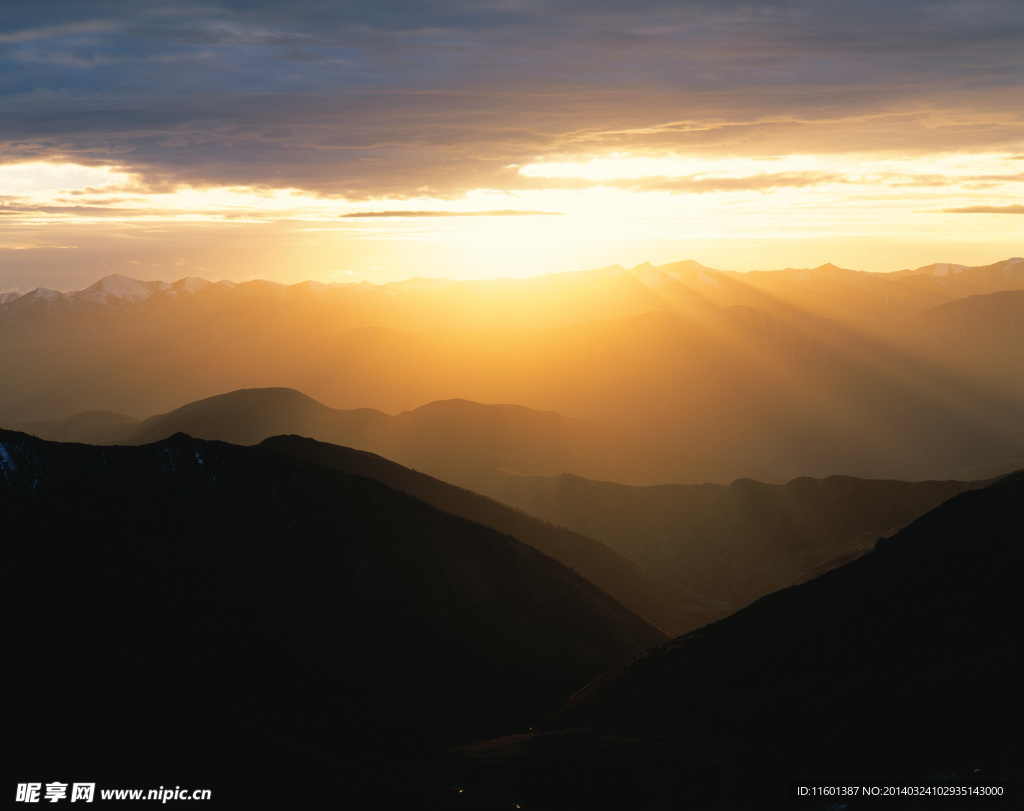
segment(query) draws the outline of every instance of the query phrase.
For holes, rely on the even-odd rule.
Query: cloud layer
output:
[[[1015,0],[864,2],[781,0],[777,2],[609,2],[502,0],[367,3],[339,2],[86,3],[57,0],[43,4],[18,4],[0,22],[0,161],[53,160],[123,167],[157,190],[178,183],[296,189],[355,200],[431,196],[453,199],[471,189],[509,189],[566,184],[520,177],[515,168],[544,156],[599,154],[611,150],[719,155],[859,151],[917,154],[930,151],[1018,149],[1023,118],[1008,89],[1019,84],[1019,46],[1024,35],[1024,16]]]

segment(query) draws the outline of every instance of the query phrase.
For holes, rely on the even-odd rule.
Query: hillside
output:
[[[558,477],[528,477],[493,471],[477,480],[478,490],[502,502],[594,538],[685,589],[734,608],[869,551],[880,537],[888,536],[959,493],[985,486],[987,482],[943,481],[910,482],[833,477],[822,479],[798,478],[780,486],[741,478],[729,485],[670,485],[635,487],[565,475]]]
[[[1024,472],[952,499],[876,547],[873,553],[805,584],[769,595],[725,620],[654,649],[589,684],[535,730],[468,749],[464,781],[475,792],[540,809],[575,807],[657,809],[670,807],[759,808],[789,804],[797,786],[881,786],[1004,785],[1009,793],[1020,786],[1021,764],[1006,730],[1021,720],[1015,673],[1021,626],[1018,595],[1024,534]],[[875,808],[875,799],[842,797],[844,809]],[[809,808],[836,808],[834,795],[801,803]],[[992,801],[965,799],[963,807],[980,807]]]
[[[519,724],[608,668],[666,637],[561,564],[503,534],[438,510],[384,485],[276,453],[178,436],[135,449],[49,443],[21,434],[0,431],[0,496],[10,569],[21,573],[10,594],[19,616],[12,642],[20,652],[11,688],[19,697],[8,727],[20,742],[15,762],[19,769],[83,770],[112,784],[131,785],[155,773],[198,786],[208,778],[241,794],[315,782],[324,769],[361,785],[383,779],[384,772],[427,757],[435,746]],[[84,707],[96,709],[87,725],[64,723]],[[237,783],[238,775],[267,771],[267,784]],[[405,790],[412,778],[402,773],[395,784]]]
[[[673,585],[661,575],[660,569],[646,569],[609,547],[590,538],[507,506],[499,502],[407,468],[376,455],[295,436],[281,436],[263,440],[261,447],[351,474],[373,479],[417,498],[445,512],[465,518],[511,536],[564,564],[614,597],[625,606],[672,636],[680,635],[724,616],[723,610]]]
[[[113,416],[106,419],[91,412],[62,420],[17,424],[9,426],[48,439],[99,444],[135,445],[158,441],[179,432],[197,437],[251,445],[275,435],[294,434],[371,452],[454,482],[474,479],[473,468],[499,468],[530,474],[552,475],[565,471],[629,478],[636,472],[637,458],[621,435],[606,426],[514,405],[486,405],[458,399],[433,403],[393,416],[371,409],[333,409],[291,388],[245,389],[211,397],[141,421]]]

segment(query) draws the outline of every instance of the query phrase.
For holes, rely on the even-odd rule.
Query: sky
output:
[[[415,276],[485,278],[695,259],[713,268],[744,270],[825,264],[882,272],[944,261],[978,266],[1024,253],[1024,0],[714,0],[394,0],[390,2],[179,0],[0,0],[0,290],[79,289],[112,272],[144,279],[206,278],[385,282]]]

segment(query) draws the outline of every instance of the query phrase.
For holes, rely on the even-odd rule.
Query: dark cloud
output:
[[[156,213],[138,208],[120,208],[116,207],[120,201],[104,201],[104,205],[84,205],[78,204],[56,205],[43,205],[11,203],[0,206],[0,215],[56,215],[102,217],[115,219],[132,217]]]
[[[1024,205],[991,206],[982,205],[943,209],[940,213],[975,214],[1024,214]]]
[[[498,210],[473,212],[414,210],[404,211],[368,211],[348,213],[339,216],[343,218],[405,218],[428,217],[481,217],[532,216],[559,216],[561,212],[538,211],[532,210]]]
[[[647,176],[639,178],[619,178],[600,180],[569,177],[527,177],[516,183],[510,182],[506,185],[518,188],[549,189],[580,189],[604,187],[641,192],[654,191],[676,193],[705,193],[727,191],[769,191],[780,188],[800,188],[825,184],[846,183],[854,182],[842,174],[827,172],[809,172],[766,173],[737,177],[696,175],[684,176]]]
[[[290,186],[355,199],[433,194],[455,198],[467,189],[530,186],[507,168],[540,156],[621,150],[677,150],[700,154],[783,154],[787,151],[916,151],[990,148],[1020,152],[1019,59],[1024,23],[1017,0],[965,0],[724,2],[573,0],[400,0],[378,4],[313,0],[202,3],[56,0],[9,5],[0,21],[0,162],[41,159],[124,166],[151,184]]]
[[[664,191],[680,193],[700,193],[724,191],[767,191],[783,187],[796,188],[832,183],[848,183],[848,179],[839,174],[819,172],[785,172],[781,173],[767,173],[743,177],[683,177],[677,178],[655,177],[646,177],[640,180],[627,180],[615,181],[615,186],[635,191]]]

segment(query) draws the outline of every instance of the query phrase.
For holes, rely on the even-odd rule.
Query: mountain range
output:
[[[560,808],[758,808],[792,799],[797,785],[1013,786],[1022,774],[1009,736],[1020,716],[1013,675],[1021,626],[1015,598],[1024,536],[1024,470],[955,495],[858,557],[672,641],[579,575],[509,535],[441,510],[408,493],[539,536],[528,518],[372,455],[291,436],[242,447],[178,435],[134,448],[57,443],[0,430],[0,492],[17,618],[11,643],[18,650],[9,727],[20,743],[12,763],[19,772],[83,770],[112,782],[169,779],[210,787],[236,804],[328,801],[342,784],[350,796],[375,796],[384,807]],[[858,491],[859,482],[793,482],[795,489]],[[87,711],[89,724],[68,724]]]
[[[791,805],[799,786],[1003,787],[1007,803],[1023,775],[1012,733],[1021,720],[1014,675],[1021,631],[1017,600],[1024,516],[1024,259],[979,266],[940,264],[883,274],[830,266],[735,273],[686,262],[474,282],[419,278],[391,285],[139,280],[112,275],[83,290],[0,293],[0,509],[12,594],[9,730],[17,779],[213,787],[217,803],[249,808],[360,805],[461,809],[696,808],[729,811]],[[801,805],[826,811],[869,807],[862,795],[809,797]]]
[[[108,412],[86,412],[61,420],[15,423],[9,427],[52,440],[107,444],[145,444],[182,432],[197,437],[250,445],[279,434],[297,434],[340,445],[371,451],[401,463],[459,483],[473,480],[475,468],[511,470],[526,474],[557,474],[568,471],[628,479],[639,463],[622,435],[607,426],[515,405],[486,405],[459,399],[435,402],[395,416],[372,409],[333,409],[291,388],[243,389],[204,399],[143,420]]]
[[[129,422],[121,415],[88,413],[66,420],[15,426],[49,440],[132,445],[159,441],[177,433],[251,446],[285,433],[298,436],[268,441],[296,456],[378,480],[441,508],[514,536],[571,567],[665,631],[677,635],[708,623],[762,596],[870,550],[877,538],[889,535],[957,493],[984,486],[985,481],[906,482],[845,477],[801,478],[777,486],[743,478],[728,485],[664,485],[639,487],[574,475],[544,476],[535,473],[565,470],[628,475],[634,459],[628,445],[597,425],[514,406],[486,406],[465,401],[437,403],[394,417],[368,409],[348,411],[331,409],[292,389],[251,389],[216,396],[146,420]]]
[[[512,404],[598,423],[625,439],[637,460],[628,476],[573,472],[635,484],[727,482],[742,477],[781,483],[799,476],[843,475],[910,480],[991,477],[1024,463],[1024,438],[1018,417],[1024,400],[1024,343],[1018,326],[1024,314],[1024,261],[1012,259],[982,267],[939,265],[882,275],[832,267],[734,274],[689,262],[485,282],[424,281],[382,286],[203,282],[191,279],[167,284],[110,277],[77,294],[34,291],[0,304],[0,370],[8,384],[0,393],[0,422],[5,425],[61,418],[91,410],[137,415],[161,413],[229,390],[289,386],[342,410],[370,408],[391,414],[414,411],[428,402],[455,400]]]
[[[596,679],[533,729],[467,748],[460,778],[467,790],[492,800],[479,806],[497,808],[511,802],[525,808],[755,808],[799,806],[817,810],[875,808],[880,798],[862,794],[864,788],[924,791],[954,787],[1000,787],[1003,802],[967,795],[950,804],[971,808],[1010,806],[1024,774],[1012,730],[1022,720],[1016,685],[1021,627],[1018,592],[1024,535],[1024,471],[943,503],[859,559],[804,584],[773,593],[727,619],[653,649]],[[855,786],[857,793],[808,795],[799,803],[798,787]],[[910,807],[934,806],[935,796],[894,794]]]
[[[959,493],[986,486],[988,482],[943,481],[907,482],[833,476],[822,479],[798,478],[780,486],[742,478],[728,485],[669,485],[633,487],[611,482],[594,481],[566,474],[559,477],[520,476],[497,470],[477,479],[476,489],[502,502],[594,538],[682,588],[701,595],[728,610],[735,610],[762,596],[870,552],[879,538],[887,537]]]

